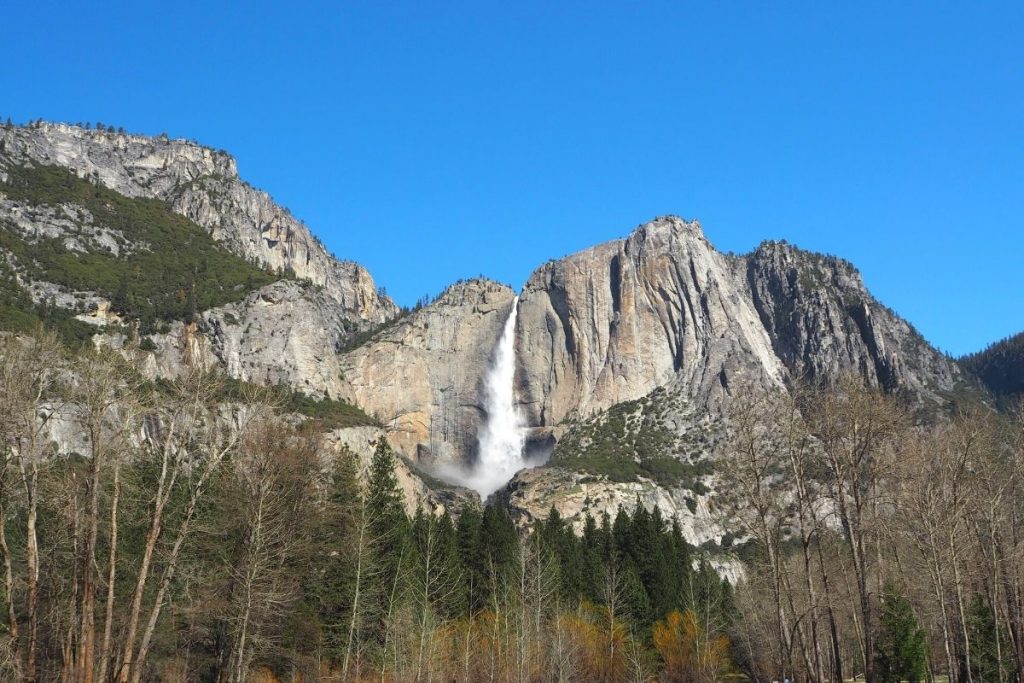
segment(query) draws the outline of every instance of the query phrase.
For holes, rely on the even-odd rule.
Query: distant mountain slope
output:
[[[128,197],[57,166],[3,164],[0,156],[0,252],[7,256],[0,264],[5,276],[4,326],[20,330],[26,326],[15,319],[15,310],[28,318],[50,318],[66,337],[81,337],[84,325],[52,320],[58,309],[67,309],[72,313],[82,313],[103,303],[115,317],[139,322],[140,333],[148,334],[171,321],[189,318],[198,312],[240,299],[248,292],[276,280],[277,275],[230,252],[190,220],[174,212],[161,200]]]
[[[998,397],[1005,399],[1011,399],[1024,396],[1024,331],[992,344],[982,351],[967,355],[958,360],[960,365],[978,377],[989,390]]]
[[[555,444],[549,467],[518,474],[509,485],[506,498],[522,519],[541,518],[552,505],[565,517],[580,523],[584,512],[614,514],[618,506],[629,506],[636,496],[652,501],[681,520],[692,541],[702,542],[714,526],[709,515],[717,479],[715,473],[723,426],[722,418],[737,395],[754,387],[784,390],[798,380],[830,383],[852,373],[872,385],[903,393],[928,408],[943,407],[957,390],[975,384],[953,361],[927,343],[912,326],[871,296],[853,266],[842,259],[806,252],[781,242],[765,242],[748,256],[720,254],[705,237],[699,223],[666,216],[639,227],[630,235],[545,264],[530,277],[521,296],[518,320],[518,397],[532,431],[549,433]]]
[[[151,356],[146,364],[152,376],[178,373],[187,354],[242,380],[286,385],[313,396],[339,396],[342,386],[337,351],[365,332],[399,315],[394,303],[379,292],[370,274],[358,264],[333,258],[307,228],[264,194],[240,180],[232,157],[189,141],[132,135],[59,124],[37,123],[26,126],[0,126],[0,329],[24,331],[40,320],[61,331],[63,338],[74,346],[98,334],[98,342],[117,348],[138,343]]]
[[[158,199],[166,202],[170,209],[205,229],[211,237],[236,255],[276,272],[288,272],[324,288],[352,320],[383,322],[398,313],[394,302],[379,293],[369,273],[355,262],[336,260],[310,231],[266,193],[252,188],[239,177],[234,159],[225,152],[207,148],[190,141],[86,129],[65,124],[39,122],[28,126],[0,126],[0,175],[6,166],[43,165],[64,167],[80,177],[110,189],[126,197]]]

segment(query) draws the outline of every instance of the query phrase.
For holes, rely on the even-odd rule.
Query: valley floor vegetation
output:
[[[953,408],[943,414],[908,397],[873,391],[851,377],[828,389],[797,388],[787,395],[742,390],[731,409],[729,443],[720,470],[718,506],[723,523],[747,541],[738,549],[748,572],[736,593],[736,616],[732,630],[734,662],[754,680],[899,682],[945,680],[955,683],[997,683],[1024,679],[1024,410],[1001,414],[982,406]]]
[[[688,545],[678,524],[642,507],[586,520],[579,534],[555,511],[520,530],[500,505],[408,514],[389,445],[381,438],[368,462],[328,446],[322,434],[333,425],[323,411],[273,392],[196,370],[160,383],[146,382],[124,356],[85,348],[72,354],[49,332],[0,337],[0,675],[4,680],[91,683],[158,681],[517,681],[655,681],[709,683],[722,680],[867,681],[1020,681],[1024,657],[1022,618],[1024,539],[1024,420],[978,411],[925,422],[910,403],[850,381],[828,389],[796,389],[790,394],[741,391],[731,412],[714,508],[745,571],[735,587],[720,578],[706,550]]]

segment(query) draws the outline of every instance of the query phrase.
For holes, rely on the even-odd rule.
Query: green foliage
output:
[[[482,518],[480,509],[475,506],[468,506],[462,513],[456,523],[456,541],[460,558],[463,579],[461,589],[465,603],[470,608],[474,610],[482,609],[486,605],[488,596],[486,589],[487,563],[485,552],[481,540],[481,530]]]
[[[613,523],[605,514],[599,527],[593,518],[586,518],[582,535],[576,534],[553,508],[545,520],[536,522],[534,533],[555,560],[558,568],[560,594],[571,604],[582,599],[602,606],[614,595],[620,603],[618,610],[643,632],[648,634],[652,625],[671,611],[692,609],[701,615],[712,609],[715,617],[727,622],[732,619],[732,589],[705,561],[693,568],[694,550],[685,540],[677,523],[668,524],[657,510],[650,512],[638,504],[632,514],[620,507]]]
[[[510,577],[515,566],[519,548],[519,541],[515,526],[504,507],[491,505],[484,508],[481,522],[479,539],[480,549],[479,555],[485,560],[484,574],[492,588],[498,583]]]
[[[300,392],[278,389],[286,395],[284,406],[286,410],[307,416],[317,421],[324,429],[334,429],[359,426],[381,426],[379,421],[366,413],[359,406],[335,399],[328,398],[316,399]]]
[[[371,536],[374,540],[375,559],[385,587],[389,586],[397,577],[409,545],[410,533],[409,521],[405,513],[403,501],[404,497],[394,471],[395,454],[385,438],[379,438],[376,444],[367,475],[366,504]]]
[[[669,487],[680,486],[702,494],[708,491],[699,478],[712,472],[711,462],[702,457],[710,445],[709,435],[699,428],[682,436],[674,435],[665,425],[667,412],[671,409],[679,409],[682,405],[668,397],[664,389],[659,389],[642,399],[616,404],[603,413],[572,425],[556,446],[551,458],[551,464],[604,476],[615,482],[631,482],[643,477]]]
[[[416,551],[414,555],[417,565],[414,572],[416,593],[432,609],[445,619],[456,619],[464,615],[468,606],[462,584],[461,563],[455,525],[447,512],[437,516],[425,513],[420,509],[413,520],[412,533]]]
[[[52,305],[42,305],[34,303],[28,291],[19,284],[7,263],[0,258],[0,330],[28,333],[36,327],[41,325],[55,331],[65,345],[73,349],[79,349],[96,330],[90,324],[74,319],[74,312]]]
[[[958,361],[964,368],[979,378],[988,389],[998,397],[1005,399],[1024,396],[1024,331],[993,344],[979,352],[962,357]]]
[[[8,181],[0,184],[0,191],[15,201],[55,207],[70,204],[88,209],[97,224],[115,233],[125,253],[119,256],[97,246],[84,252],[68,249],[62,239],[46,238],[31,241],[10,229],[0,230],[0,248],[10,253],[29,278],[58,284],[75,291],[94,291],[110,300],[116,312],[141,322],[143,332],[153,331],[158,320],[188,319],[197,312],[238,300],[252,290],[273,281],[277,277],[229,252],[198,225],[173,212],[166,203],[155,199],[130,198],[78,177],[66,169],[54,166],[8,166]]]
[[[303,415],[316,421],[321,429],[335,429],[362,426],[381,426],[379,421],[366,413],[357,405],[328,397],[315,398],[283,385],[278,385],[267,390],[270,394],[270,400],[278,404],[284,411]],[[221,400],[241,400],[246,393],[257,389],[255,385],[229,377],[224,377]]]
[[[1012,645],[1005,627],[996,625],[991,606],[981,595],[974,595],[968,613],[968,628],[970,643],[972,678],[978,681],[995,681],[1010,680],[1013,667],[1011,656]]]
[[[881,683],[899,683],[904,681],[915,683],[924,680],[926,673],[926,634],[920,626],[908,600],[893,584],[888,584],[883,594],[876,656],[877,674]]]
[[[338,348],[338,353],[344,353],[360,347],[372,341],[379,339],[382,334],[409,315],[412,311],[407,308],[402,308],[397,315],[381,323],[377,324],[365,329],[355,331],[351,336],[347,338],[344,344]]]
[[[321,647],[329,658],[342,661],[355,591],[356,563],[357,559],[352,551],[352,541],[357,538],[360,509],[363,503],[360,489],[356,456],[346,449],[336,461],[331,472],[325,497],[321,521],[313,533],[313,561],[306,579],[305,589],[310,607],[320,624]]]

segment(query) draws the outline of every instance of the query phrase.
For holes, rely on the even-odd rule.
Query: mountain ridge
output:
[[[708,508],[715,490],[716,426],[742,386],[784,391],[795,381],[834,382],[851,373],[886,391],[902,391],[931,409],[949,404],[953,395],[977,390],[974,376],[929,344],[912,326],[872,296],[855,267],[846,259],[802,250],[783,241],[766,240],[743,256],[719,252],[698,221],[662,215],[617,238],[544,263],[531,272],[518,298],[515,392],[527,429],[527,451],[534,464],[557,452],[557,462],[514,478],[503,498],[525,518],[539,518],[553,505],[575,522],[585,509],[576,488],[601,482],[602,510],[612,510],[642,489],[644,500],[663,506],[702,542],[713,525]],[[308,227],[239,178],[231,155],[187,141],[88,130],[60,123],[0,128],[0,182],[6,183],[16,167],[58,165],[87,181],[133,200],[158,200],[234,254],[274,275],[274,281],[245,284],[224,301],[163,324],[140,337],[136,322],[118,318],[118,303],[94,295],[83,300],[54,300],[94,326],[94,344],[143,351],[143,370],[151,377],[179,375],[189,359],[241,381],[286,386],[307,396],[347,401],[375,417],[400,455],[427,472],[472,465],[486,414],[480,386],[517,292],[485,277],[453,283],[431,302],[403,311],[381,293],[365,268],[330,255]],[[106,239],[106,224],[82,220],[75,204],[60,204],[61,224],[10,199],[0,198],[5,231],[19,215],[26,237],[48,230],[74,254],[112,249],[145,249],[144,244]],[[84,234],[101,241],[75,252]],[[638,439],[642,427],[658,438]]]

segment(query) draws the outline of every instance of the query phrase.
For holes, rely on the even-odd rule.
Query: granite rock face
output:
[[[488,280],[476,279],[451,286],[431,304],[402,318],[359,347],[342,354],[340,364],[347,388],[343,395],[383,421],[391,433],[391,441],[400,452],[426,465],[464,463],[475,455],[478,429],[486,417],[481,395],[481,385],[515,296],[511,288]]]
[[[235,379],[266,385],[284,385],[313,397],[342,397],[346,390],[338,350],[350,336],[350,322],[336,302],[323,290],[306,283],[283,280],[266,286],[248,295],[244,300],[201,312],[193,322],[173,322],[167,332],[147,337],[156,348],[144,355],[143,370],[151,377],[179,375],[189,359],[211,369],[219,368]],[[120,348],[127,342],[125,334],[96,336],[96,344]]]
[[[965,378],[957,365],[928,344],[912,326],[874,298],[868,291],[856,269],[847,261],[800,250],[786,243],[766,242],[744,259],[750,295],[772,342],[773,349],[792,377],[829,381],[851,372],[862,375],[870,384],[888,389],[903,388],[928,397],[953,388]]]
[[[520,364],[518,392],[531,426],[557,425],[646,395],[657,387],[670,385],[688,399],[712,409],[728,401],[730,385],[741,383],[778,387],[796,376],[833,380],[846,373],[858,373],[875,385],[906,388],[927,393],[951,389],[960,376],[957,366],[932,348],[904,321],[873,299],[850,264],[774,243],[766,243],[749,256],[737,257],[721,254],[707,241],[699,224],[667,216],[640,227],[626,239],[613,241],[544,265],[529,278],[521,298],[517,332]]]
[[[30,126],[0,128],[0,149],[17,164],[27,162],[62,166],[130,197],[157,198],[168,202],[172,209],[209,231],[211,235],[234,253],[272,269],[290,272],[323,288],[351,318],[381,323],[398,313],[393,301],[379,294],[370,273],[354,262],[336,260],[305,226],[263,192],[240,180],[234,158],[225,152],[214,150],[190,141],[105,132],[56,123],[41,123]]]
[[[618,506],[656,505],[685,524],[691,541],[702,542],[721,530],[699,514],[706,491],[714,497],[716,439],[692,438],[725,419],[734,392],[752,386],[783,390],[795,379],[831,382],[851,373],[876,386],[907,391],[924,403],[942,404],[945,393],[970,382],[954,362],[933,348],[906,322],[873,298],[850,263],[800,250],[784,243],[766,242],[748,256],[724,255],[713,248],[697,223],[668,216],[639,227],[631,235],[546,264],[532,274],[521,295],[517,329],[518,355],[517,393],[530,427],[559,437],[551,466],[519,474],[502,495],[523,520],[545,515],[552,505],[578,525],[586,511],[594,513]],[[609,454],[636,462],[628,468],[608,464]],[[625,468],[639,472],[632,481],[621,481]],[[653,440],[660,444],[656,450],[644,445]]]
[[[672,217],[646,224],[625,239],[606,243],[541,267],[529,278],[522,296],[518,321],[521,364],[520,395],[531,424],[552,425],[569,418],[582,417],[624,401],[638,399],[659,386],[676,382],[685,394],[712,403],[720,401],[732,375],[742,374],[769,384],[780,384],[784,371],[750,298],[738,291],[734,260],[717,252],[705,238],[699,225]]]
[[[598,521],[603,513],[614,519],[618,509],[632,510],[638,503],[649,510],[657,508],[668,518],[675,518],[688,542],[697,545],[720,538],[725,530],[720,528],[709,507],[709,496],[680,488],[664,487],[643,479],[632,482],[615,482],[602,477],[555,467],[521,470],[500,493],[502,499],[516,515],[516,522],[524,526],[545,517],[553,505],[578,531],[582,531],[585,517],[588,513]]]

